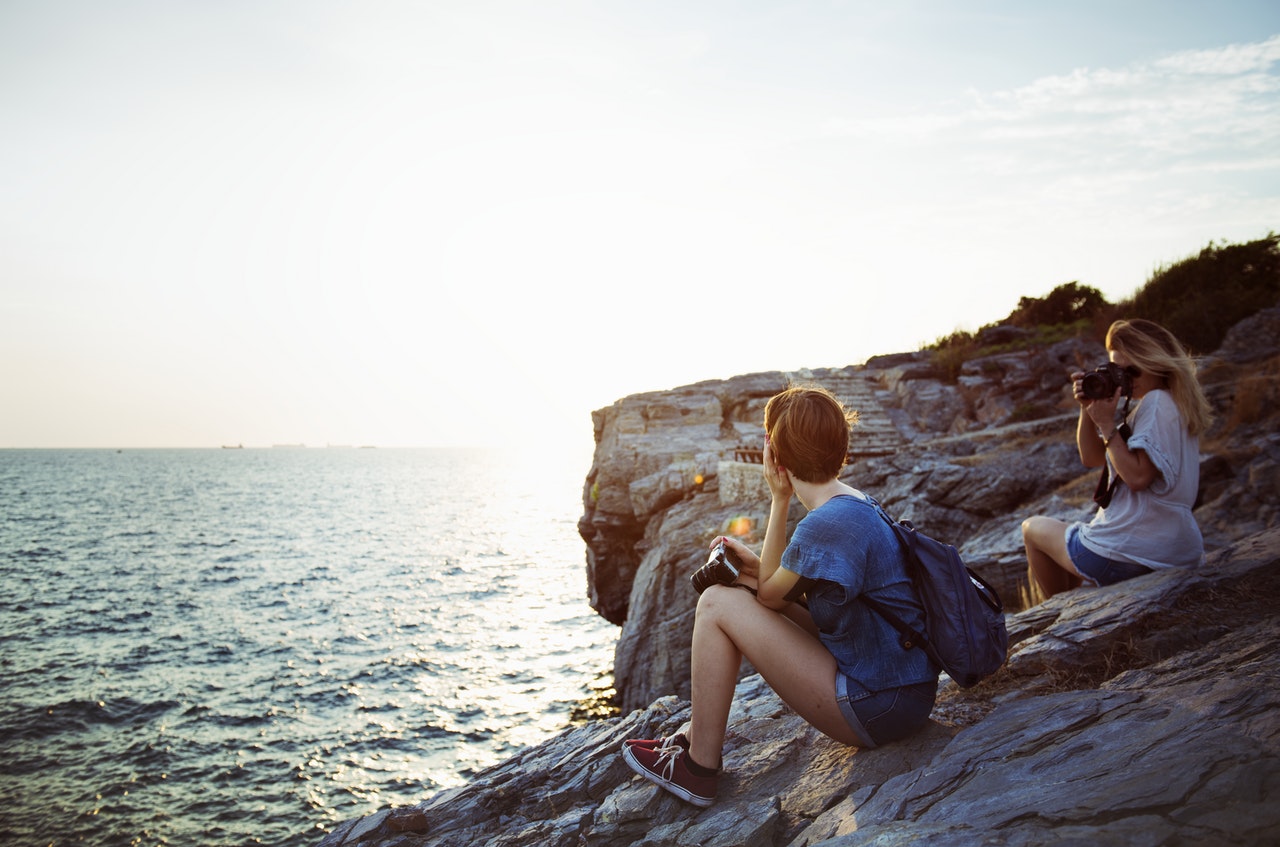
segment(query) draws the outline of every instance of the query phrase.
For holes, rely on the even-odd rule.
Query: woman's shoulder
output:
[[[817,524],[837,524],[844,525],[863,520],[875,520],[875,501],[864,493],[855,489],[853,492],[834,496],[806,516],[805,520]]]
[[[1181,413],[1170,391],[1162,388],[1155,388],[1142,397],[1135,411],[1137,415],[1145,417],[1165,418],[1171,417],[1181,421]]]
[[[1165,449],[1178,442],[1192,437],[1188,432],[1185,418],[1169,391],[1162,389],[1154,389],[1143,397],[1132,418],[1133,434],[1129,440],[1130,446],[1134,449],[1148,450],[1151,445],[1165,445]]]

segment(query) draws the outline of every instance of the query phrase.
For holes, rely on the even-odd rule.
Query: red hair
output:
[[[791,387],[770,399],[765,410],[765,430],[778,463],[803,482],[820,483],[836,477],[847,459],[851,426],[857,420],[857,412],[845,409],[841,402],[827,390],[819,387]]]

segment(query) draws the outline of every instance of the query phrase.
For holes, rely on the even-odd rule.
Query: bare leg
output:
[[[1063,521],[1042,516],[1035,516],[1025,520],[1021,526],[1028,563],[1028,579],[1033,589],[1038,589],[1045,598],[1080,587],[1083,579],[1072,563],[1067,550],[1065,534],[1068,525]]]
[[[745,656],[786,703],[813,726],[839,742],[855,746],[859,741],[841,714],[835,699],[836,662],[826,648],[798,622],[757,602],[749,592],[713,585],[699,599],[692,644],[692,711],[688,735],[694,762],[709,768],[719,767],[727,722],[741,660]]]
[[[819,637],[819,631],[807,608],[797,603],[791,603],[779,612],[791,620],[811,635],[815,639]],[[758,587],[758,582],[755,576],[743,574],[738,579],[735,585],[748,587],[754,592]]]

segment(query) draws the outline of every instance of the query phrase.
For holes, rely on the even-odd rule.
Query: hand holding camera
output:
[[[726,545],[725,541],[722,537],[712,549],[707,562],[692,574],[690,578],[693,588],[699,595],[712,584],[731,585],[739,578],[743,564],[734,551]]]
[[[1133,369],[1120,366],[1112,362],[1108,362],[1085,374],[1080,379],[1080,394],[1085,399],[1096,400],[1101,399],[1105,400],[1113,398],[1118,388],[1123,397],[1131,397],[1133,393]]]

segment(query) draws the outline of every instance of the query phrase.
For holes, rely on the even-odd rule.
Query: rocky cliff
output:
[[[1280,838],[1280,725],[1276,603],[1280,590],[1280,435],[1275,427],[1280,390],[1280,308],[1242,322],[1200,370],[1219,419],[1203,442],[1202,489],[1197,514],[1212,553],[1201,572],[1156,574],[1106,589],[1072,592],[1009,616],[1013,645],[1008,665],[993,679],[963,692],[944,678],[932,726],[907,742],[867,752],[842,748],[805,726],[745,667],[731,721],[720,801],[708,811],[694,810],[631,775],[617,755],[622,738],[671,733],[687,719],[688,651],[694,596],[687,582],[712,536],[731,530],[761,534],[768,500],[748,451],[759,447],[763,403],[792,380],[824,384],[863,412],[845,477],[933,535],[949,539],[1017,608],[1025,566],[1018,527],[1027,514],[1087,517],[1095,477],[1079,467],[1073,444],[1073,404],[1063,385],[1067,372],[1103,361],[1101,346],[1078,340],[970,361],[955,383],[944,382],[919,353],[879,358],[859,367],[746,376],[631,397],[595,414],[597,454],[586,484],[580,531],[587,543],[591,600],[602,615],[622,625],[614,674],[625,717],[588,722],[419,804],[348,822],[322,840],[321,845],[851,845],[929,842],[940,844],[1263,844]]]
[[[1019,523],[1028,515],[1045,514],[1069,520],[1090,516],[1096,472],[1082,468],[1073,442],[1077,407],[1066,383],[1069,372],[1106,361],[1105,350],[1095,341],[1071,340],[970,360],[953,384],[943,380],[924,353],[880,357],[858,367],[756,374],[626,398],[594,415],[598,448],[587,481],[579,530],[587,544],[590,599],[601,615],[622,626],[615,658],[615,685],[622,708],[629,712],[669,693],[688,697],[688,649],[695,598],[686,578],[702,561],[711,537],[737,530],[758,541],[768,514],[768,495],[757,466],[734,461],[747,448],[758,450],[763,440],[762,409],[768,398],[795,381],[824,385],[861,413],[850,444],[851,461],[841,478],[878,498],[892,514],[910,519],[926,533],[947,540],[1017,608],[1025,588],[1025,566]],[[1276,412],[1280,396],[1280,309],[1270,309],[1242,322],[1201,366],[1201,378],[1218,414],[1215,428],[1202,440],[1202,491],[1197,516],[1211,550],[1276,524],[1280,502],[1280,448]],[[792,519],[802,518],[804,509],[793,503]]]

